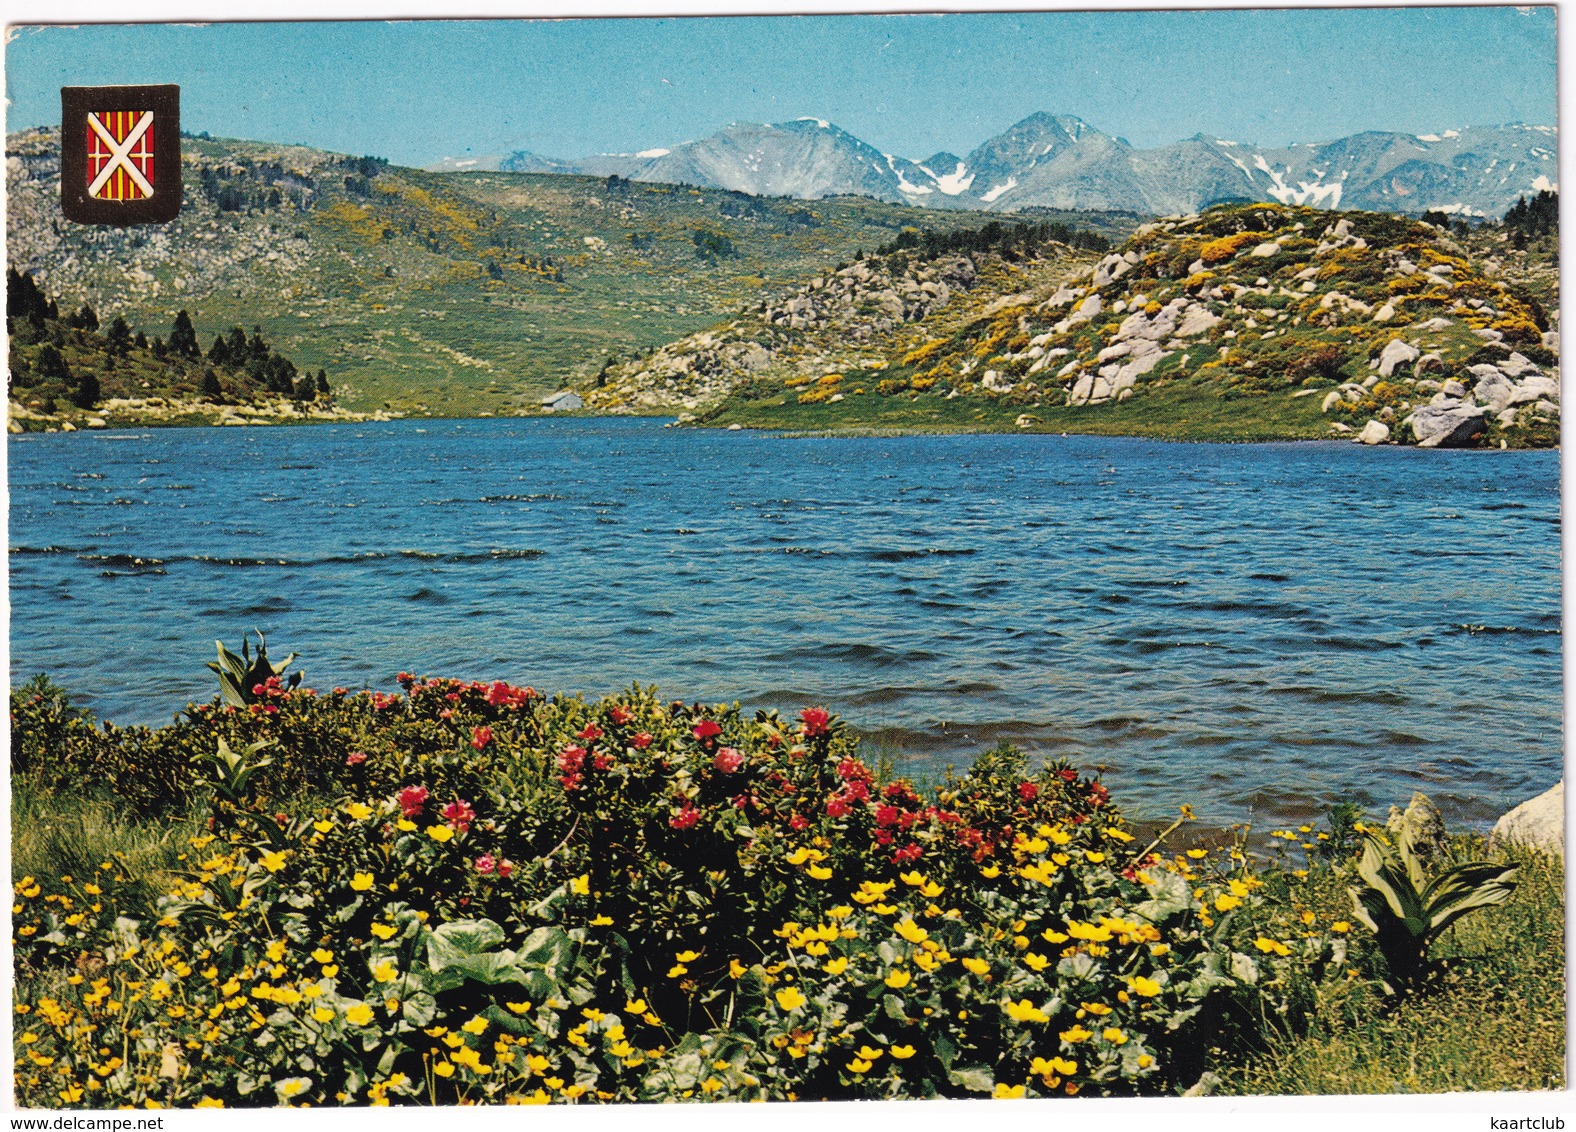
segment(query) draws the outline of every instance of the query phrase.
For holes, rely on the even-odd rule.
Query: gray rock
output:
[[[1400,339],[1394,339],[1385,346],[1379,357],[1379,374],[1383,377],[1390,378],[1398,364],[1413,362],[1419,358],[1421,351]]]
[[[1281,250],[1281,244],[1274,242],[1265,242],[1259,244],[1253,248],[1250,254],[1252,257],[1265,258],[1271,257],[1278,254]]]
[[[1100,295],[1090,295],[1080,302],[1070,317],[1069,322],[1075,322],[1086,321],[1093,318],[1101,313],[1103,309],[1103,303]]]
[[[1367,445],[1375,445],[1383,443],[1389,439],[1390,429],[1384,424],[1376,420],[1370,420],[1358,434],[1355,438],[1355,442]]]
[[[1193,305],[1188,307],[1174,334],[1180,338],[1190,338],[1206,332],[1221,322],[1220,318],[1201,305]]]
[[[1510,377],[1518,377],[1527,374],[1541,374],[1540,368],[1528,358],[1518,352],[1512,352],[1508,359],[1499,365],[1500,371]]]
[[[1325,397],[1321,404],[1321,412],[1327,413],[1335,406],[1341,403],[1343,399],[1341,391],[1337,389],[1329,392]]]
[[[1424,354],[1418,358],[1414,365],[1414,376],[1421,376],[1425,373],[1444,367],[1442,355],[1432,352]]]
[[[1527,378],[1516,387],[1508,403],[1514,405],[1537,401],[1542,399],[1556,402],[1559,398],[1559,385],[1548,377],[1538,374]]]
[[[1491,413],[1497,414],[1502,412],[1510,405],[1514,392],[1514,388],[1509,380],[1495,368],[1490,366],[1475,366],[1471,369],[1479,377],[1473,392],[1475,400]],[[1479,370],[1488,371],[1478,374]]]
[[[1490,834],[1489,845],[1494,848],[1509,844],[1518,844],[1540,849],[1563,856],[1564,842],[1564,791],[1562,778],[1553,788],[1517,806],[1499,819]]]
[[[1412,429],[1420,447],[1463,447],[1487,430],[1482,408],[1475,405],[1464,405],[1452,399],[1439,404],[1431,404],[1420,407],[1412,414]]]
[[[1441,388],[1441,392],[1444,396],[1459,399],[1464,399],[1467,395],[1467,391],[1464,385],[1454,379],[1448,379],[1443,384]]]

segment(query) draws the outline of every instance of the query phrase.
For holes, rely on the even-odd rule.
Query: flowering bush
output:
[[[248,797],[212,794],[208,832],[192,839],[186,872],[152,910],[116,902],[125,875],[108,861],[90,878],[20,878],[15,886],[17,1097],[25,1105],[355,1104],[1078,1094],[1168,1091],[1192,1074],[1200,1027],[1224,995],[1273,984],[1281,967],[1313,970],[1330,956],[1328,941],[1313,932],[1290,943],[1239,920],[1265,903],[1239,861],[1222,871],[1188,854],[1167,858],[1127,826],[1102,784],[1058,763],[1030,774],[1020,753],[1002,746],[929,792],[872,772],[842,722],[817,707],[792,717],[660,701],[645,688],[593,703],[512,686],[402,677],[401,695],[275,689],[258,712],[196,706],[175,725],[182,746],[224,743],[226,783],[248,783]],[[283,767],[316,766],[330,802],[286,794]],[[203,789],[191,767],[187,793]]]

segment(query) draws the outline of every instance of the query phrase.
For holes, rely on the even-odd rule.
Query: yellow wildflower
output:
[[[355,891],[366,891],[372,888],[375,879],[373,874],[365,872],[356,872],[353,877],[350,883],[350,887]]]
[[[1029,999],[1025,998],[1016,1003],[1008,1002],[1002,1007],[1009,1017],[1018,1022],[1035,1022],[1042,1023],[1049,1022],[1050,1016],[1032,1004]]]

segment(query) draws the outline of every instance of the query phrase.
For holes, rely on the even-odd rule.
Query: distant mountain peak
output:
[[[1025,116],[963,157],[943,150],[922,161],[885,154],[823,117],[808,115],[777,123],[736,122],[703,139],[565,162],[524,151],[505,156],[445,158],[431,169],[454,172],[499,169],[516,172],[576,173],[721,188],[758,195],[785,195],[809,199],[851,194],[939,207],[1010,211],[1030,207],[1119,210],[1153,214],[1187,213],[1216,200],[1237,199],[1419,213],[1431,208],[1481,215],[1499,215],[1519,198],[1558,181],[1555,127],[1519,123],[1498,127],[1463,127],[1424,135],[1370,130],[1329,141],[1270,147],[1198,133],[1171,145],[1141,150],[1073,115],[1041,111]]]

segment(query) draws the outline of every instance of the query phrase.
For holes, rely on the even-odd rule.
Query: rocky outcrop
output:
[[[792,296],[763,310],[762,319],[770,325],[791,330],[841,330],[854,342],[864,342],[890,331],[902,323],[918,321],[946,306],[957,293],[970,289],[978,278],[975,262],[963,254],[910,265],[903,258],[863,260],[812,280]]]
[[[1562,855],[1564,850],[1564,785],[1562,779],[1553,788],[1519,805],[1501,817],[1491,831],[1489,842],[1491,848],[1512,844],[1519,844]]]

